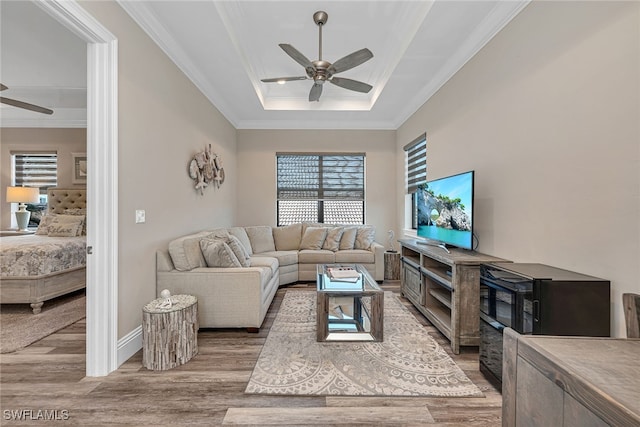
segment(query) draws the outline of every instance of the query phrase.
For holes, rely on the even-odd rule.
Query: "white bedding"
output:
[[[51,237],[44,235],[28,235],[26,236],[10,236],[0,238],[0,277],[4,278],[13,277],[21,277],[40,276],[86,266],[86,236],[72,237]]]

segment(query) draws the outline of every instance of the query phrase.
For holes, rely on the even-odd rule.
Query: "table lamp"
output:
[[[16,218],[19,230],[22,231],[26,231],[27,229],[31,213],[26,210],[26,203],[39,203],[39,189],[30,187],[9,187],[7,187],[6,202],[11,203],[19,203],[18,209],[15,213]]]

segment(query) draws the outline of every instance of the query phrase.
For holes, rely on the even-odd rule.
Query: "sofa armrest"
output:
[[[385,248],[381,243],[373,242],[370,249],[374,254],[375,268],[375,272],[374,279],[380,282],[384,280],[384,258]]]

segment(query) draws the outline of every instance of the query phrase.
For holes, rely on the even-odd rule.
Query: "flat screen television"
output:
[[[469,250],[473,250],[473,213],[474,191],[474,170],[430,181],[418,188],[416,192],[417,218],[417,236],[425,240],[418,239],[418,243],[433,244],[445,248],[449,245]]]

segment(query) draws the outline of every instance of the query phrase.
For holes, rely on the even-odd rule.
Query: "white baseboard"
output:
[[[142,326],[140,325],[123,337],[118,340],[117,349],[117,354],[118,358],[117,365],[120,366],[125,362],[138,351],[141,349],[143,344],[142,339]]]

